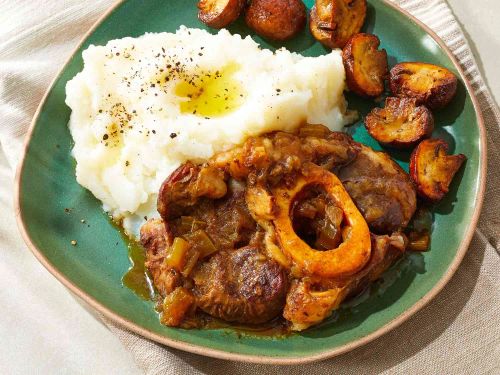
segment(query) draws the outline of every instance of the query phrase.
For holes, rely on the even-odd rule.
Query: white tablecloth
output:
[[[83,2],[77,0],[41,1],[24,1],[0,0],[0,147],[0,312],[0,373],[65,373],[130,374],[139,372],[180,374],[189,373],[245,374],[250,373],[274,374],[280,371],[296,374],[338,373],[355,374],[397,373],[444,374],[500,373],[499,257],[497,253],[500,225],[497,216],[499,210],[498,155],[500,116],[489,95],[462,34],[443,0],[398,0],[402,5],[436,29],[461,61],[480,99],[489,133],[490,173],[484,214],[469,251],[456,275],[432,303],[399,328],[370,344],[345,355],[316,364],[284,368],[243,364],[205,358],[162,347],[113,326],[112,333],[75,301],[66,290],[39,265],[22,242],[16,228],[12,210],[13,169],[18,159],[22,138],[39,101],[53,76],[84,33],[111,2],[106,0]]]

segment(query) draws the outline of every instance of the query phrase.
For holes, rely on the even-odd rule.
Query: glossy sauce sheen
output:
[[[131,263],[131,266],[122,278],[122,284],[133,291],[139,297],[144,300],[153,300],[155,295],[153,285],[145,265],[145,251],[141,244],[135,241],[128,239],[128,237],[120,231],[128,243],[128,256]]]

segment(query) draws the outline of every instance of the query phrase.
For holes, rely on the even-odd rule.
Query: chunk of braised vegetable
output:
[[[378,37],[372,34],[358,33],[349,39],[343,50],[343,62],[346,73],[346,81],[349,89],[360,96],[369,97],[376,97],[381,95],[384,91],[384,80],[388,73],[388,69],[387,54],[385,49],[379,50],[380,41]]]
[[[186,256],[188,251],[190,247],[189,243],[181,237],[176,237],[168,250],[168,253],[165,259],[165,263],[169,266],[177,270],[178,271],[182,271],[184,267],[186,260]]]
[[[217,249],[214,244],[210,238],[204,230],[198,230],[188,234],[183,237],[189,242],[189,243],[192,248],[198,251],[201,259],[205,258],[205,257],[209,256],[217,251]]]
[[[432,109],[437,109],[445,107],[452,100],[456,93],[457,87],[457,78],[452,72],[443,67],[431,64],[419,62],[406,62],[395,65],[390,72],[390,88],[394,95],[400,97],[408,97],[415,98],[418,104],[423,104]]]
[[[310,30],[313,36],[320,42],[327,47],[332,48],[343,48],[351,37],[355,34],[359,33],[364,23],[366,16],[367,5],[366,0],[316,0],[315,5],[311,8],[310,17]]]
[[[375,108],[365,117],[365,126],[370,135],[377,140],[381,144],[398,148],[408,148],[413,146],[423,139],[431,135],[434,128],[434,121],[433,116],[430,110],[424,106],[417,106],[415,98],[400,98],[390,97],[386,99],[384,108]]]
[[[422,231],[411,231],[408,235],[408,239],[409,241],[408,246],[408,250],[415,251],[423,252],[429,250],[430,242],[430,233],[426,230]]]
[[[161,323],[170,326],[175,327],[180,325],[186,315],[192,307],[195,301],[194,297],[190,291],[183,287],[177,287],[173,292],[168,294],[164,299],[162,306]]]
[[[423,198],[432,201],[438,201],[442,199],[449,190],[449,186],[454,176],[466,159],[463,154],[451,155],[447,155],[448,145],[443,139],[427,139],[420,143],[411,154],[410,163],[410,175],[416,185],[418,194]]]
[[[200,0],[198,4],[199,11],[198,14],[198,18],[207,25],[214,28],[222,28],[227,26],[237,19],[245,6],[245,0]]]
[[[289,39],[301,31],[305,27],[307,20],[306,9],[304,3],[300,0],[252,0],[246,12],[245,17],[246,24],[259,35],[267,39],[281,41]]]
[[[186,256],[186,261],[181,273],[184,277],[189,277],[192,271],[196,265],[200,257],[200,251],[195,248],[191,248],[188,252]]]

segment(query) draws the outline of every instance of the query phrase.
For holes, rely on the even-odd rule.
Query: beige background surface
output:
[[[130,354],[121,345],[117,338],[74,301],[68,293],[33,257],[19,239],[12,212],[12,196],[3,193],[0,197],[0,245],[0,335],[1,339],[0,352],[0,374],[32,373],[105,374],[139,374]],[[483,74],[497,101],[500,99],[500,73],[498,61],[500,57],[500,27],[497,20],[500,15],[500,0],[448,0],[466,32]],[[11,185],[12,174],[0,149],[0,186]],[[9,17],[8,8],[13,10],[15,1],[0,1],[0,26],[4,17]],[[37,290],[35,300],[25,300],[24,295],[33,295],[32,290]],[[57,316],[57,319],[46,319],[47,316]],[[101,1],[99,11],[105,7]],[[36,312],[30,309],[36,305]],[[455,360],[451,358],[442,361]],[[180,359],[187,358],[181,355]],[[16,236],[14,241],[12,233]]]
[[[465,32],[481,72],[487,83],[497,103],[500,103],[500,24],[499,20],[500,16],[500,0],[447,0],[460,24]]]

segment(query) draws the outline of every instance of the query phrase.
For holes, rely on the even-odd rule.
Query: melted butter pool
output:
[[[217,117],[222,116],[235,110],[243,103],[245,95],[244,91],[240,83],[233,78],[235,74],[239,69],[239,65],[233,64],[227,66],[223,69],[212,72],[204,72],[196,75],[191,80],[184,80],[176,85],[175,94],[184,100],[180,105],[181,112],[206,117]]]

